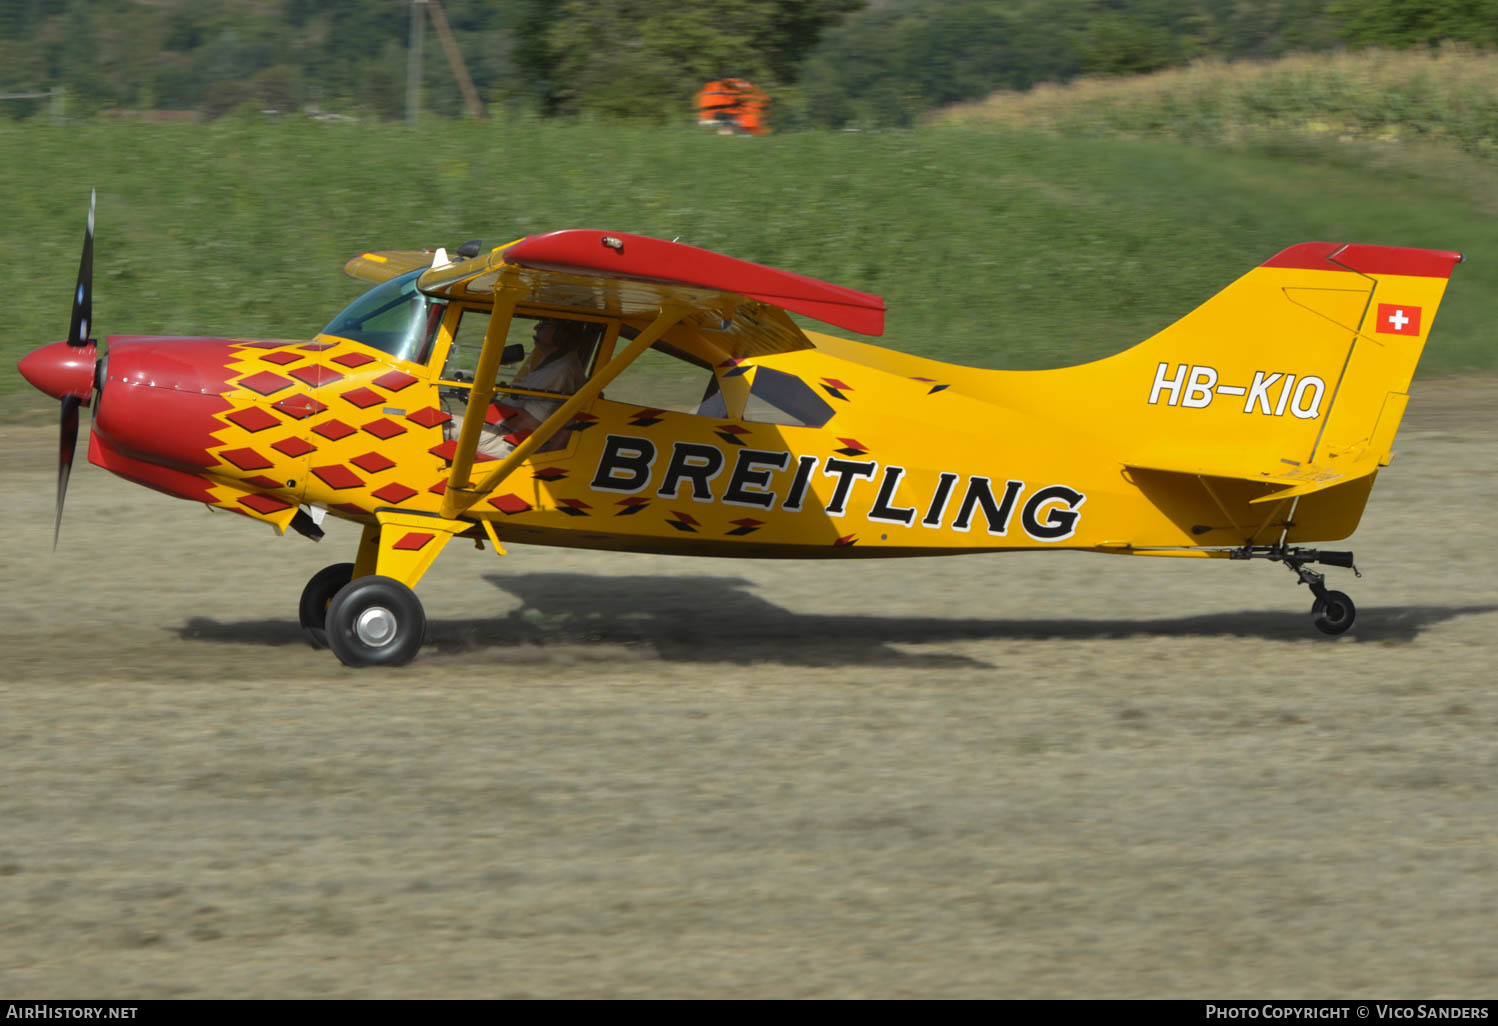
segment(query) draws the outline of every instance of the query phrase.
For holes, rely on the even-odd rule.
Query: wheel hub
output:
[[[375,647],[388,643],[396,635],[397,623],[395,615],[388,609],[382,606],[374,606],[360,613],[355,620],[355,633],[362,643]]]

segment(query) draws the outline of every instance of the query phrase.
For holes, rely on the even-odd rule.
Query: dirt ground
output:
[[[1329,570],[1360,607],[1352,634],[1327,640],[1311,628],[1308,592],[1278,565],[1057,555],[836,563],[733,562],[515,547],[507,557],[451,548],[421,585],[433,641],[407,669],[350,671],[303,643],[294,610],[304,580],[323,565],[351,559],[356,530],[340,525],[319,545],[130,486],[87,464],[74,474],[59,551],[51,553],[55,428],[0,426],[0,462],[10,535],[0,629],[0,995],[11,997],[1490,997],[1498,971],[1498,693],[1494,689],[1498,591],[1498,379],[1418,384],[1392,466],[1381,478],[1353,547],[1365,577]]]

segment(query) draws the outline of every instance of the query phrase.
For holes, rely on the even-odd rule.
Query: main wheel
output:
[[[1311,609],[1317,630],[1329,635],[1338,635],[1346,631],[1353,623],[1356,613],[1355,605],[1348,595],[1339,591],[1327,591],[1324,598],[1318,598]]]
[[[425,638],[426,620],[422,605],[412,590],[393,578],[371,575],[354,580],[337,593],[327,611],[326,630],[328,647],[347,666],[402,665],[414,658]]]
[[[351,581],[354,568],[353,563],[340,563],[323,568],[308,581],[301,596],[299,607],[299,618],[301,624],[314,650],[328,648],[325,626],[328,608],[334,596]]]

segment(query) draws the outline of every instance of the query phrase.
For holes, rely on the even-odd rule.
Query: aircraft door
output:
[[[605,321],[516,314],[510,322],[495,383],[495,395],[483,413],[486,427],[480,437],[478,454],[499,460],[530,435],[589,378],[603,343],[611,340],[610,325]],[[452,313],[444,327],[448,340],[439,385],[443,410],[452,416],[448,437],[457,438],[464,419],[469,415],[474,376],[492,316],[488,309],[462,308]],[[543,444],[537,453],[549,453],[553,459],[571,454],[575,431],[565,428]]]

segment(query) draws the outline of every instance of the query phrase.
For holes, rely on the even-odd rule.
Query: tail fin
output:
[[[1128,351],[1073,371],[1090,375],[1101,372],[1110,384],[1129,467],[1255,482],[1267,487],[1249,490],[1254,503],[1312,495],[1369,477],[1388,462],[1412,377],[1451,272],[1461,253],[1312,241],[1293,246],[1253,270],[1175,324]],[[1372,480],[1342,491],[1338,502],[1301,504],[1295,518],[1295,540],[1344,538],[1355,527]]]

